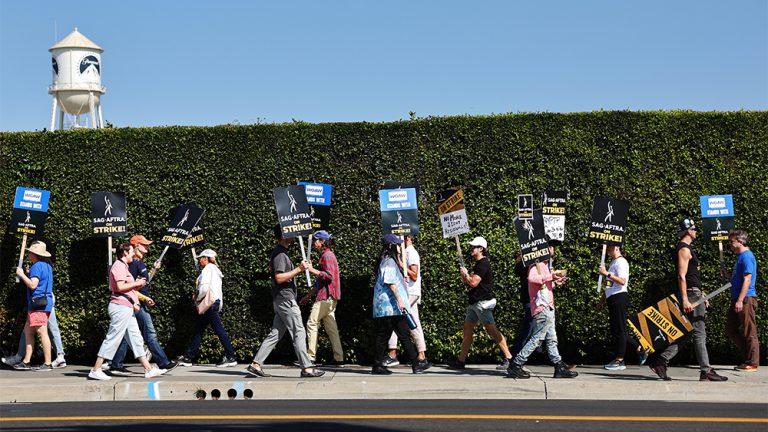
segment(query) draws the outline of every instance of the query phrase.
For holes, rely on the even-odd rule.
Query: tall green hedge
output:
[[[422,312],[429,357],[440,360],[456,354],[460,344],[466,292],[459,279],[453,241],[443,239],[436,211],[436,192],[450,182],[464,185],[472,234],[488,238],[499,306],[494,313],[501,331],[512,340],[521,312],[513,270],[516,245],[513,219],[517,193],[540,193],[545,187],[570,191],[565,244],[556,260],[569,271],[569,282],[556,292],[559,343],[567,361],[603,362],[611,356],[607,313],[594,310],[599,249],[584,240],[594,196],[606,195],[631,201],[626,249],[631,256],[630,294],[635,311],[663,297],[675,286],[671,256],[675,242],[674,225],[680,218],[699,215],[699,195],[733,193],[737,226],[749,231],[758,266],[760,340],[765,359],[768,214],[768,112],[697,113],[693,112],[598,112],[574,114],[528,114],[418,119],[391,123],[301,123],[244,126],[132,128],[0,134],[0,229],[7,234],[14,188],[19,185],[52,191],[46,238],[55,252],[55,289],[62,336],[70,357],[91,362],[107,329],[106,240],[90,238],[90,193],[96,191],[126,191],[130,231],[156,239],[163,233],[169,208],[191,200],[207,210],[205,220],[207,244],[219,252],[225,278],[223,319],[241,361],[251,358],[271,325],[272,315],[266,257],[273,244],[270,227],[276,222],[271,189],[304,180],[334,184],[332,227],[342,274],[343,298],[336,315],[348,361],[371,362],[373,347],[371,308],[373,271],[379,252],[380,222],[377,191],[386,180],[415,181],[420,185],[419,209],[421,233],[415,244],[422,254],[424,297]],[[171,253],[152,285],[157,305],[152,311],[159,336],[170,355],[180,354],[191,338],[195,316],[189,300],[196,276],[189,252]],[[12,279],[20,240],[4,233],[0,261],[0,331],[3,351],[13,350],[24,319],[24,291]],[[708,321],[708,343],[713,363],[735,363],[739,357],[724,332],[727,294],[713,300]],[[697,241],[706,291],[719,286],[717,246]],[[469,361],[495,361],[499,355],[489,337],[479,331]],[[201,352],[203,359],[215,359],[223,353],[209,331]],[[294,357],[287,339],[275,352],[270,361],[289,361]],[[694,363],[690,345],[676,359],[681,362]],[[321,336],[320,358],[331,356],[326,339]],[[160,255],[154,247],[148,259]]]

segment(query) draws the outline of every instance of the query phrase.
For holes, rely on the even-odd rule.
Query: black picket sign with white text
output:
[[[313,226],[304,186],[302,185],[292,185],[285,187],[280,187],[273,189],[273,193],[276,209],[283,238],[293,238],[306,235],[311,235],[313,231]]]
[[[607,197],[596,197],[591,216],[588,238],[589,242],[619,246],[623,245],[629,209],[630,205],[627,201]]]
[[[193,230],[199,223],[204,214],[204,210],[193,204],[187,204],[179,206],[173,217],[169,227],[159,242],[160,245],[167,246],[177,249],[181,249]]]
[[[550,259],[549,246],[545,234],[545,230],[542,212],[539,208],[532,211],[532,219],[521,219],[515,216],[514,220],[523,263],[527,267],[538,262],[542,262]]]
[[[93,237],[118,237],[127,235],[127,221],[126,194],[123,192],[95,192],[91,194],[91,210],[92,232]]]

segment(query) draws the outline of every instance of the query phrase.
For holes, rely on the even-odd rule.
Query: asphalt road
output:
[[[333,431],[373,431],[382,432],[405,431],[475,432],[486,431],[539,431],[550,432],[563,431],[694,432],[753,431],[766,432],[768,428],[768,404],[744,404],[629,401],[547,400],[361,400],[228,400],[224,400],[131,402],[100,402],[9,404],[0,404],[0,431],[246,431]]]

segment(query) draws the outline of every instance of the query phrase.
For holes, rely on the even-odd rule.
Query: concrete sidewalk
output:
[[[509,379],[493,365],[468,365],[464,371],[450,370],[441,365],[434,366],[422,375],[412,375],[408,367],[393,367],[394,374],[389,376],[370,375],[370,367],[351,365],[340,368],[323,368],[327,374],[321,378],[299,379],[300,370],[294,367],[267,365],[264,370],[273,377],[259,378],[246,376],[244,363],[232,368],[218,368],[206,365],[179,367],[158,379],[148,380],[143,378],[143,369],[137,365],[130,365],[130,369],[138,373],[135,377],[115,377],[110,381],[87,380],[88,366],[70,365],[66,368],[45,372],[0,370],[0,402],[33,402],[123,400],[193,400],[196,390],[201,389],[210,394],[213,389],[220,389],[224,400],[230,387],[236,389],[240,400],[245,389],[252,389],[255,399],[561,399],[695,401],[768,403],[768,368],[762,367],[758,372],[746,373],[734,371],[731,367],[715,367],[720,374],[729,378],[728,382],[698,382],[699,370],[693,367],[671,367],[668,372],[673,381],[662,381],[646,366],[629,366],[623,371],[606,371],[600,366],[581,366],[577,368],[579,375],[576,379],[554,379],[552,366],[530,366],[532,377],[526,380]]]

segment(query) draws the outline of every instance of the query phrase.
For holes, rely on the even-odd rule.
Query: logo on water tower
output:
[[[80,74],[84,74],[90,69],[95,70],[96,74],[100,76],[100,65],[99,60],[96,56],[92,55],[87,55],[81,60],[79,68]]]
[[[59,72],[58,65],[58,64],[55,58],[52,57],[52,66],[55,74],[57,77]]]

